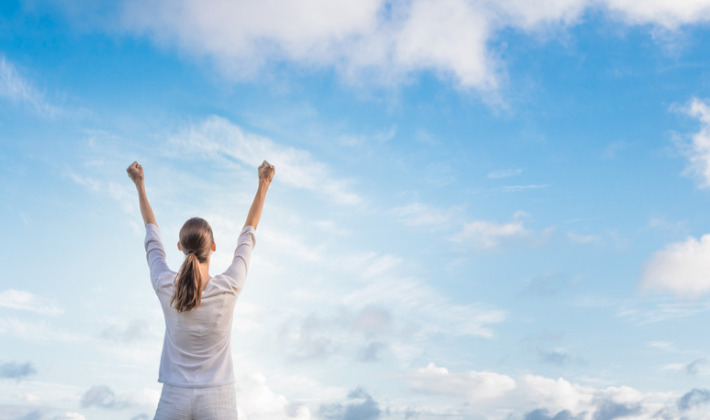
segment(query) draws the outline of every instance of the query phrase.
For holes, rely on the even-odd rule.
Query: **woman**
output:
[[[159,229],[145,191],[143,167],[135,161],[126,171],[137,187],[141,212],[146,228],[145,246],[152,284],[162,306],[166,327],[158,379],[164,386],[155,416],[155,420],[170,419],[236,419],[237,415],[233,368],[230,348],[233,313],[236,300],[244,285],[252,250],[255,244],[255,233],[262,211],[266,194],[275,173],[274,167],[265,161],[258,168],[258,189],[239,237],[232,262],[225,272],[213,277],[209,275],[210,255],[216,248],[211,228],[205,220],[197,217],[189,219],[181,229],[177,246],[185,255],[185,259],[177,273],[168,268]]]

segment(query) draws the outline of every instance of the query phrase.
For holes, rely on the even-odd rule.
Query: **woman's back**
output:
[[[231,358],[231,333],[235,304],[245,282],[252,250],[255,244],[255,232],[251,226],[245,227],[240,234],[232,263],[226,271],[210,279],[202,292],[199,305],[188,311],[179,312],[171,305],[175,286],[174,281],[177,273],[169,269],[165,261],[165,252],[157,225],[147,225],[145,245],[152,283],[159,299],[164,314],[166,327],[159,373],[159,382],[174,386],[207,387],[234,383],[233,365]]]
[[[210,256],[216,249],[211,227],[203,218],[190,218],[181,228],[178,249],[184,252],[185,259],[178,272],[170,270],[166,262],[166,255],[157,222],[146,194],[143,167],[135,161],[126,170],[137,189],[141,214],[146,227],[145,248],[153,287],[162,307],[166,326],[158,380],[164,384],[154,419],[191,420],[197,418],[217,420],[233,420],[237,418],[233,366],[231,356],[231,331],[234,307],[245,282],[252,250],[255,244],[255,230],[259,222],[267,191],[275,173],[274,167],[265,161],[258,168],[258,188],[239,237],[232,262],[225,272],[215,277],[209,276]]]

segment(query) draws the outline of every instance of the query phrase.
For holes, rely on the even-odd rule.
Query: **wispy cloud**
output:
[[[524,185],[515,185],[505,186],[501,187],[501,191],[510,193],[542,189],[546,188],[550,185],[544,184],[528,184]]]
[[[524,171],[521,169],[505,169],[501,170],[498,170],[487,173],[487,177],[490,179],[495,179],[506,178],[516,176],[522,173]]]
[[[59,307],[50,300],[43,298],[26,291],[11,289],[0,292],[0,307],[4,307],[13,309],[30,311],[47,315],[57,315],[63,313],[63,309]]]
[[[4,56],[0,55],[0,97],[16,103],[21,103],[26,104],[33,108],[39,114],[48,117],[54,117],[61,114],[61,109],[49,103],[45,98],[44,94],[35,87],[19,73],[15,66],[8,61]]]
[[[664,365],[662,368],[667,371],[684,374],[690,376],[706,375],[710,373],[710,369],[706,368],[708,361],[704,358],[695,359],[688,363],[672,363]]]
[[[583,234],[572,231],[568,231],[566,236],[570,241],[581,244],[587,244],[591,243],[598,242],[602,239],[599,235],[589,234]]]
[[[446,228],[455,220],[461,217],[464,207],[460,206],[452,207],[444,210],[439,208],[429,206],[419,202],[415,202],[405,206],[394,208],[392,211],[397,218],[407,225],[417,227],[424,227],[436,230]]]
[[[672,351],[674,350],[674,346],[671,342],[661,341],[652,341],[647,343],[648,348],[649,347],[654,348],[666,351]]]
[[[53,326],[44,321],[34,322],[22,320],[15,317],[8,317],[6,318],[0,318],[0,334],[7,334],[24,340],[33,341],[79,342],[84,342],[89,341],[87,337],[71,332],[64,331]]]
[[[674,319],[690,317],[710,311],[710,302],[706,301],[672,301],[670,297],[668,299],[647,301],[643,304],[631,302],[624,302],[620,303],[617,311],[616,316],[641,325],[652,323],[662,322]]]
[[[308,151],[280,145],[268,138],[245,132],[238,126],[221,117],[213,116],[199,123],[177,133],[170,138],[170,144],[189,155],[227,162],[240,162],[256,169],[265,158],[275,165],[279,181],[290,186],[311,191],[318,195],[323,195],[340,204],[353,205],[361,203],[361,196],[351,191],[350,180],[336,178],[328,166],[312,157]]]
[[[115,325],[111,325],[103,329],[100,334],[101,338],[112,341],[127,342],[141,341],[151,336],[147,322],[142,319],[134,319],[126,324],[125,326]]]
[[[523,220],[527,217],[526,213],[519,211],[514,214],[512,221],[505,223],[479,220],[464,224],[463,229],[453,237],[453,240],[460,242],[471,242],[476,248],[483,249],[492,249],[498,247],[502,242],[513,238],[522,237],[529,234],[529,230],[524,227]]]
[[[347,294],[343,300],[345,304],[360,307],[364,305],[376,305],[390,309],[396,318],[419,325],[419,334],[426,336],[443,334],[447,335],[468,336],[491,338],[494,334],[489,326],[502,322],[506,319],[506,312],[485,304],[470,303],[466,304],[455,303],[422,280],[403,276],[388,270],[383,270],[376,275],[363,278],[367,281],[364,286]]]
[[[692,135],[689,144],[679,140],[678,144],[681,150],[687,157],[689,161],[689,165],[686,172],[698,178],[701,188],[710,188],[710,107],[704,102],[696,98],[692,98],[686,106],[680,107],[675,107],[688,115],[697,119],[701,125],[700,130]]]

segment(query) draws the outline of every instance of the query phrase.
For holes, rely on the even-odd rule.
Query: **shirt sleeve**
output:
[[[166,256],[158,226],[153,224],[146,224],[146,230],[145,247],[147,260],[150,271],[150,276],[153,287],[157,292],[158,286],[158,281],[163,274],[171,272],[166,262]]]
[[[233,291],[237,293],[243,288],[246,278],[252,251],[255,245],[255,229],[251,226],[245,226],[240,233],[232,262],[223,274],[228,280]]]

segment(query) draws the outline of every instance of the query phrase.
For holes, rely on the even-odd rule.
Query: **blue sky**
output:
[[[136,159],[145,167],[147,189],[175,269],[182,255],[171,247],[184,220],[199,214],[212,224],[217,244],[212,273],[227,265],[256,186],[256,167],[265,158],[278,168],[259,229],[248,281],[235,312],[233,347],[240,419],[704,419],[710,409],[710,345],[704,333],[710,305],[710,217],[710,86],[707,51],[710,3],[687,1],[636,3],[622,0],[498,1],[319,1],[209,2],[181,1],[58,2],[37,0],[0,5],[0,175],[3,272],[0,281],[0,419],[152,419],[160,391],[157,374],[164,323],[149,283],[137,197],[124,169]]]

